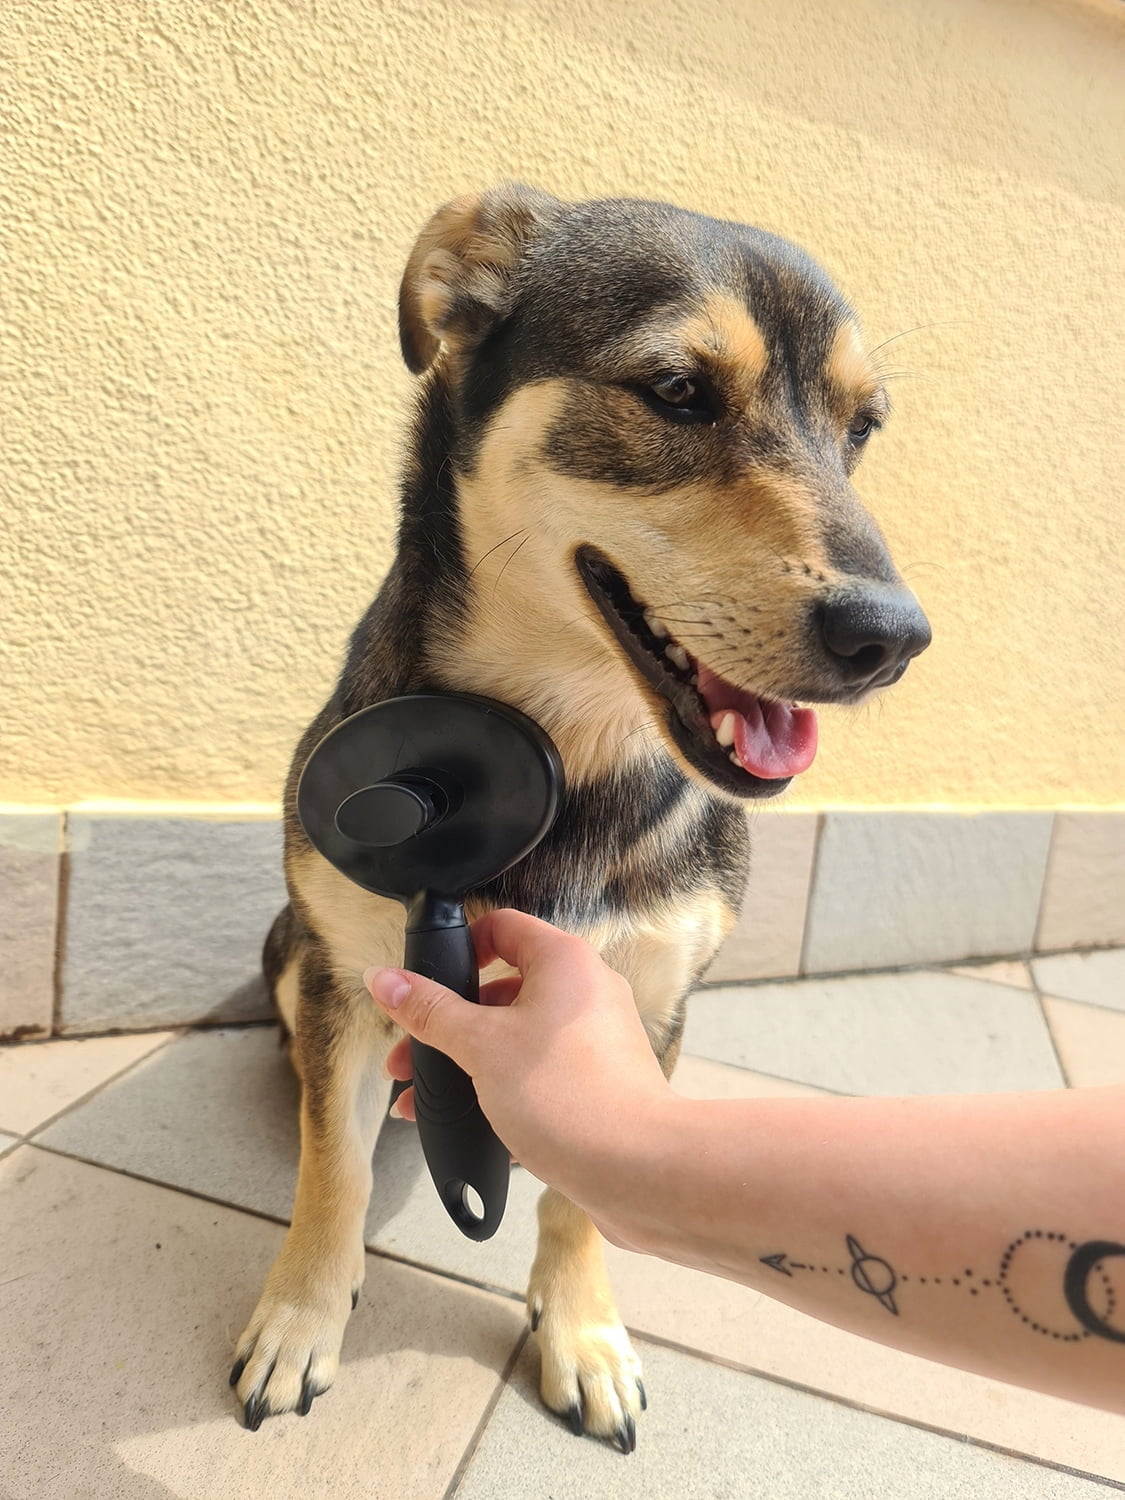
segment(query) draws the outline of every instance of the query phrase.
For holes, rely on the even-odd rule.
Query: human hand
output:
[[[363,976],[375,1000],[405,1032],[451,1056],[472,1077],[482,1108],[502,1141],[526,1168],[596,1214],[613,1172],[634,1146],[651,1138],[647,1124],[672,1095],[650,1046],[628,985],[586,942],[514,909],[491,912],[473,924],[473,937],[480,969],[499,959],[519,971],[483,985],[477,1007],[434,982],[398,969],[371,969]],[[387,1059],[391,1076],[406,1082],[412,1077],[409,1042],[402,1042]],[[403,1118],[413,1119],[413,1089],[399,1096],[398,1109]]]

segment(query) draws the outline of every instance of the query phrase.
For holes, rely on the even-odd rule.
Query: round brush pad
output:
[[[562,766],[552,742],[531,719],[505,705],[470,695],[416,694],[382,702],[345,719],[320,742],[306,763],[298,785],[296,811],[313,846],[348,878],[369,891],[408,903],[423,890],[456,899],[503,872],[533,848],[554,820],[562,783]]]

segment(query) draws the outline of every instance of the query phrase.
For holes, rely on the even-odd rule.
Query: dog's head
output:
[[[676,760],[713,787],[742,798],[773,794],[812,762],[817,740],[813,702],[851,704],[898,679],[931,638],[928,624],[849,481],[866,444],[889,410],[877,369],[863,350],[854,314],[820,269],[799,249],[768,233],[655,203],[615,200],[570,205],[523,187],[511,186],[450,202],[429,222],[410,257],[400,297],[400,328],[405,359],[415,373],[432,366],[451,391],[457,420],[454,450],[467,570],[492,557],[469,591],[469,629],[476,632],[474,658],[492,666],[473,686],[516,702],[558,732],[551,684],[577,702],[605,756],[633,723],[654,723]]]

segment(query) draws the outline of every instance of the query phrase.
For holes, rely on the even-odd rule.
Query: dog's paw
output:
[[[528,1301],[532,1328],[537,1334],[541,1355],[540,1395],[546,1406],[566,1419],[575,1435],[585,1432],[613,1441],[623,1453],[631,1453],[636,1445],[636,1420],[647,1405],[640,1362],[612,1304],[600,1295],[575,1296],[572,1288],[570,1297],[542,1299],[531,1290]]]
[[[358,1300],[364,1269],[362,1249],[354,1264],[331,1270],[286,1244],[270,1273],[255,1312],[238,1341],[230,1381],[244,1410],[245,1427],[255,1432],[266,1417],[293,1410],[307,1416],[314,1399],[328,1390],[335,1378],[345,1326]]]

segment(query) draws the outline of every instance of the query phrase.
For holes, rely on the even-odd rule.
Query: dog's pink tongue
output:
[[[724,681],[699,664],[699,691],[707,707],[712,728],[717,735],[727,714],[734,713],[734,750],[743,769],[762,779],[787,779],[806,771],[815,757],[818,738],[816,711],[796,707],[782,702],[759,698]]]

